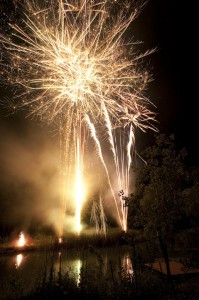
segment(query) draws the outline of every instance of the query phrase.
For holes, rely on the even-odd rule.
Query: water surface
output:
[[[48,281],[51,274],[55,280],[60,272],[64,275],[67,271],[69,277],[75,281],[77,286],[80,284],[81,278],[81,269],[86,266],[89,273],[93,274],[93,279],[96,274],[100,268],[101,276],[106,276],[108,272],[115,276],[122,270],[124,276],[131,278],[133,276],[132,261],[132,252],[130,248],[116,247],[112,247],[108,248],[93,248],[84,250],[80,250],[48,251],[20,253],[9,255],[0,255],[0,300],[19,297],[25,295],[35,288],[42,279],[45,273]]]

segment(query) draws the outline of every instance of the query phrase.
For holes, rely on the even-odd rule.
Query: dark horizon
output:
[[[162,0],[149,0],[145,8],[137,20],[137,25],[140,30],[141,39],[148,48],[152,48],[157,47],[157,51],[149,58],[154,80],[150,85],[149,90],[149,95],[151,100],[157,107],[157,118],[159,122],[158,131],[170,134],[174,132],[178,148],[185,147],[188,152],[188,156],[190,164],[199,165],[198,147],[195,141],[197,137],[197,130],[198,126],[197,121],[197,108],[196,79],[194,75],[197,73],[196,68],[198,57],[195,52],[194,37],[196,37],[196,20],[193,15],[194,8],[181,1],[175,1],[170,0],[166,1]]]

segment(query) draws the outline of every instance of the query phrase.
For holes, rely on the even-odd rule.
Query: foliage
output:
[[[190,179],[189,177],[190,185],[184,190],[183,194],[185,206],[185,212],[188,219],[191,227],[196,226],[198,226],[199,222],[199,167],[194,167],[190,169],[190,175],[189,173]]]
[[[187,169],[184,162],[187,153],[185,149],[178,151],[176,149],[173,135],[169,136],[169,137],[164,134],[160,134],[156,136],[156,144],[147,148],[142,154],[143,159],[146,163],[141,165],[137,171],[137,175],[136,190],[135,194],[131,199],[129,210],[130,210],[130,216],[131,224],[132,226],[135,219],[135,226],[144,228],[147,233],[154,236],[159,232],[165,236],[174,229],[176,223],[184,214],[185,209],[183,193],[186,188],[187,189],[189,176]]]

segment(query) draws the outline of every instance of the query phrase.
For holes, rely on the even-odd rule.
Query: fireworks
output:
[[[96,228],[97,235],[98,234],[102,234],[105,236],[106,236],[107,230],[106,217],[104,211],[103,204],[103,200],[101,194],[97,203],[95,199],[93,202],[91,213],[91,222],[93,222]]]
[[[22,12],[22,20],[17,24],[10,24],[11,34],[7,35],[0,34],[0,41],[3,54],[1,65],[7,83],[16,86],[15,109],[27,107],[30,114],[37,116],[44,122],[56,124],[60,132],[60,142],[62,154],[62,177],[65,183],[70,187],[75,180],[76,226],[77,232],[81,230],[80,218],[82,204],[85,196],[83,182],[85,135],[90,133],[90,137],[95,141],[98,154],[106,172],[122,228],[126,230],[127,211],[118,204],[101,148],[101,127],[107,134],[113,155],[118,182],[117,192],[122,189],[128,194],[129,171],[131,160],[131,150],[133,145],[134,131],[136,127],[144,131],[148,128],[155,130],[152,124],[156,115],[149,109],[151,104],[144,94],[150,75],[141,66],[142,58],[151,52],[137,55],[136,45],[132,42],[125,41],[124,34],[131,23],[138,15],[142,6],[142,1],[137,6],[134,1],[82,0],[54,0],[44,1],[30,0],[21,7]],[[66,203],[66,194],[63,198],[63,212],[65,215]],[[130,135],[126,146],[126,139],[125,135]]]

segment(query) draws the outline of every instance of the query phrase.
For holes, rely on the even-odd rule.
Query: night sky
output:
[[[197,72],[194,73],[198,59],[195,45],[197,35],[193,33],[196,29],[196,19],[192,17],[193,7],[187,6],[186,2],[178,0],[150,0],[140,15],[134,22],[128,31],[128,35],[133,35],[136,40],[144,41],[143,50],[157,48],[156,52],[151,55],[145,60],[150,67],[153,77],[153,81],[149,85],[147,95],[152,102],[156,105],[156,109],[159,131],[169,134],[174,133],[179,148],[184,147],[188,150],[188,160],[190,164],[195,165],[199,164],[197,140],[198,133],[197,88],[196,78]],[[27,193],[29,183],[35,185],[35,194],[44,196],[44,187],[35,183],[35,177],[43,176],[45,179],[45,189],[48,189],[50,183],[52,186],[52,180],[58,173],[58,155],[55,146],[56,136],[53,129],[41,127],[38,121],[25,118],[26,113],[22,111],[14,115],[6,116],[8,112],[6,108],[0,107],[0,132],[1,136],[0,149],[0,161],[1,169],[0,180],[1,194],[5,186],[16,185],[15,177],[20,184],[21,194]],[[137,148],[140,149],[150,144],[152,140],[152,133],[148,132],[144,134],[137,134]],[[9,89],[5,90],[5,87],[0,87],[1,104],[5,96],[9,96]],[[47,156],[46,164],[49,163],[50,169],[46,170],[46,165],[41,164],[42,158]],[[9,205],[1,206],[1,211],[0,218]],[[38,214],[48,209],[47,205],[35,212]],[[35,208],[40,202],[40,197],[35,200]],[[22,186],[23,178],[26,178],[25,185]],[[15,167],[15,171],[12,171],[12,161]],[[24,215],[23,210],[19,218]],[[5,178],[10,178],[6,183]],[[56,157],[52,160],[53,154]],[[11,213],[16,214],[12,209]],[[27,168],[27,172],[23,171]],[[22,174],[20,178],[20,171]]]
[[[198,133],[198,112],[197,107],[198,103],[197,86],[197,71],[198,57],[195,44],[197,39],[196,28],[196,19],[194,16],[194,6],[188,5],[186,2],[178,0],[150,0],[140,16],[136,21],[140,30],[139,34],[148,48],[157,47],[157,51],[150,59],[150,63],[152,70],[154,80],[149,88],[149,95],[151,100],[156,104],[158,116],[160,132],[170,133],[174,133],[179,147],[186,147],[189,155],[189,162],[198,165],[199,161],[198,154],[198,147],[196,144]]]

